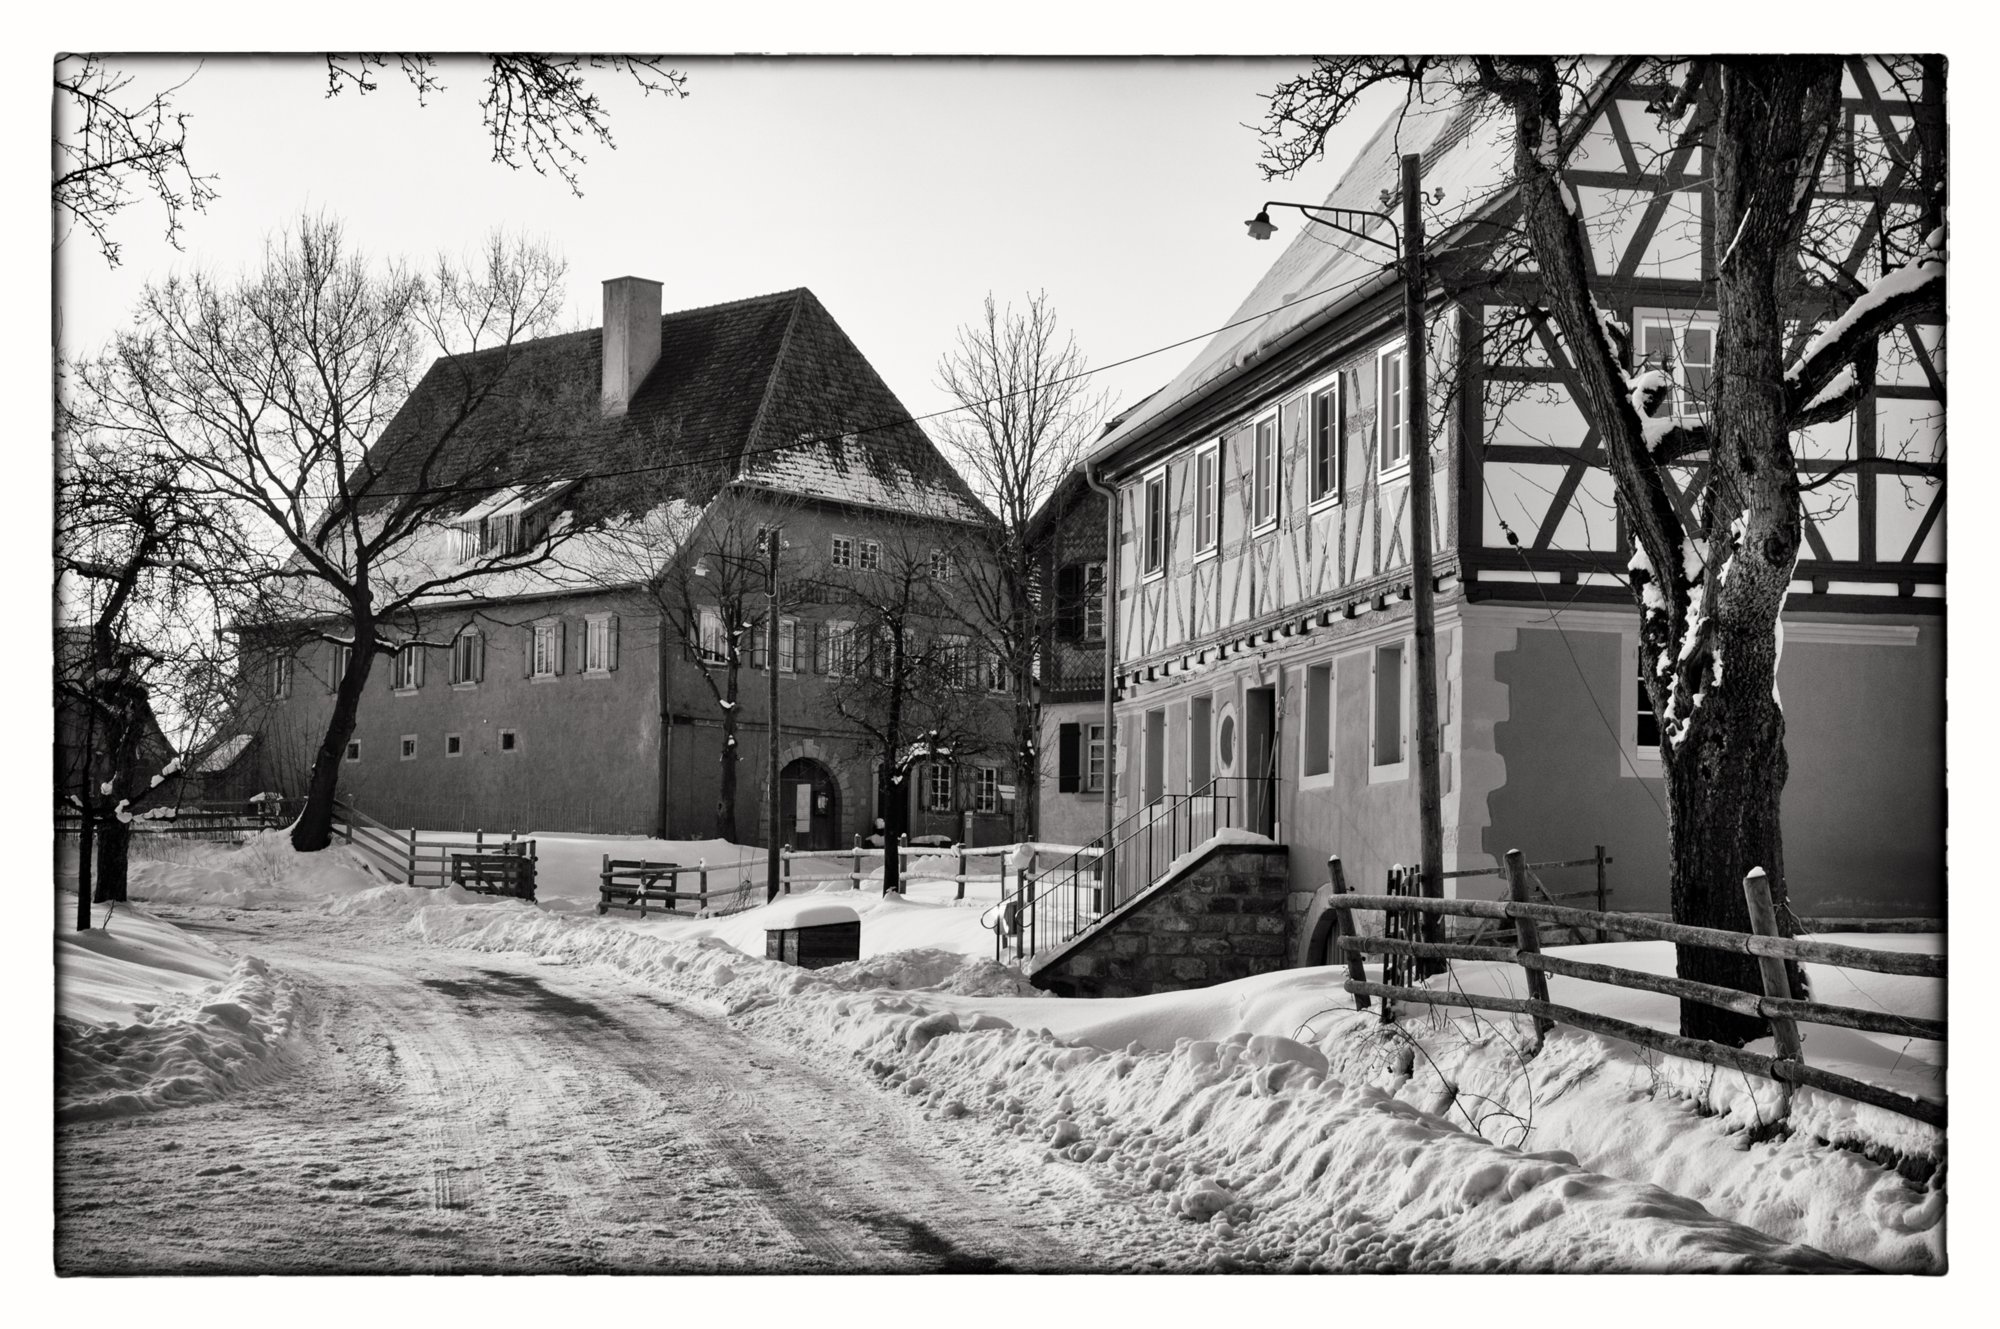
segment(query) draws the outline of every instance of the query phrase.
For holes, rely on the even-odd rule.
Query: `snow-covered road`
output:
[[[262,955],[300,987],[308,1008],[304,1038],[290,1071],[222,1102],[59,1130],[56,1254],[64,1272],[199,1271],[953,1270],[1138,1268],[1169,1252],[1175,1233],[1137,1233],[1127,1212],[1110,1228],[1102,1195],[1051,1193],[1044,1177],[1009,1176],[980,1155],[976,1137],[927,1121],[904,1099],[814,1067],[713,1017],[596,968],[390,944],[308,915],[162,909],[218,944]]]

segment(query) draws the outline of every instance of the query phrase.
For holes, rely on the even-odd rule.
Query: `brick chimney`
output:
[[[628,276],[603,281],[603,360],[602,407],[605,417],[623,416],[635,392],[657,362],[660,352],[662,284],[648,279]]]

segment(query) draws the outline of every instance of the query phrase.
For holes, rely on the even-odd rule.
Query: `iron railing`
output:
[[[1194,792],[1165,794],[1119,821],[1107,836],[1099,836],[1047,870],[1022,872],[1012,893],[996,911],[996,961],[1010,953],[1022,962],[1073,942],[1121,904],[1132,899],[1169,874],[1177,860],[1222,830],[1252,828],[1275,803],[1275,779],[1241,777],[1214,779]]]

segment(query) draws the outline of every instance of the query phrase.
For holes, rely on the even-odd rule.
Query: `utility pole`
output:
[[[780,737],[779,712],[779,590],[778,575],[780,529],[774,526],[768,529],[766,654],[767,672],[767,726],[768,748],[767,797],[769,812],[767,860],[767,902],[777,897],[781,877],[780,836],[782,813],[779,774]]]
[[[1442,897],[1442,837],[1432,543],[1433,480],[1429,454],[1427,404],[1427,348],[1424,295],[1421,157],[1406,153],[1401,159],[1402,230],[1406,344],[1404,393],[1407,413],[1410,456],[1411,563],[1413,590],[1422,895]]]

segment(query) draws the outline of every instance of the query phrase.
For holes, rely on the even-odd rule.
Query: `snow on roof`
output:
[[[1394,259],[1389,250],[1306,221],[1303,213],[1287,208],[1275,220],[1296,229],[1291,241],[1220,330],[1174,378],[1105,434],[1090,455],[1099,461],[1123,449],[1165,416],[1252,361],[1288,335],[1335,310],[1356,303],[1392,277],[1386,268]],[[1394,108],[1324,201],[1324,207],[1383,211],[1382,191],[1398,188],[1401,153],[1423,154],[1425,190],[1444,189],[1442,204],[1426,208],[1426,233],[1434,241],[1487,208],[1509,184],[1512,143],[1511,120],[1477,99],[1451,97],[1441,101]],[[1390,228],[1379,224],[1374,233],[1393,244]]]

